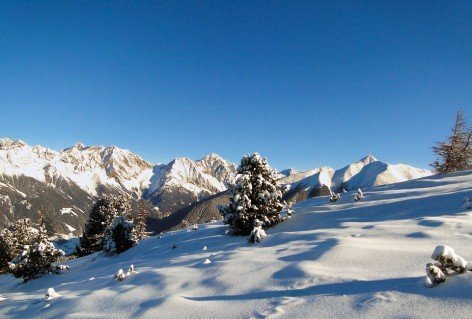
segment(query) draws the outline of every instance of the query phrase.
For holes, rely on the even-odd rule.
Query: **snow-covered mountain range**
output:
[[[338,192],[354,190],[358,188],[369,188],[375,186],[392,184],[405,181],[419,178],[431,175],[431,171],[412,167],[407,165],[399,164],[394,165],[385,163],[377,160],[374,156],[369,155],[357,161],[337,170],[327,167],[323,167],[291,174],[280,179],[278,183],[290,185],[290,191],[286,194],[286,199],[297,201],[312,197],[329,194],[331,191]]]
[[[54,232],[80,234],[90,208],[96,197],[102,194],[128,194],[135,205],[138,199],[144,199],[155,208],[151,210],[150,219],[157,219],[179,212],[179,221],[172,220],[169,224],[179,224],[189,213],[198,211],[198,218],[194,216],[188,219],[203,222],[216,217],[214,205],[204,201],[211,196],[211,203],[219,203],[226,200],[215,199],[215,195],[224,193],[236,177],[236,165],[215,154],[210,154],[197,161],[186,158],[177,158],[166,164],[153,164],[127,150],[121,149],[115,146],[85,146],[80,143],[58,152],[41,146],[31,146],[20,140],[1,138],[0,146],[0,228],[10,221],[26,217],[36,220],[44,216]],[[336,171],[328,166],[300,172],[293,169],[281,171],[279,183],[292,185],[291,198],[299,197],[300,199],[326,194],[328,188],[338,191],[394,183],[430,175],[429,171],[415,168],[405,165],[391,165],[378,161],[372,155]],[[206,210],[213,211],[204,215],[198,205],[201,201]]]

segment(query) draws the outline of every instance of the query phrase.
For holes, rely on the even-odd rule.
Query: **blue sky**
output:
[[[166,162],[175,157],[184,156],[196,159],[211,151],[237,162],[246,153],[257,151],[269,158],[271,164],[280,169],[287,167],[306,168],[328,165],[338,168],[369,153],[384,161],[426,167],[432,160],[431,145],[448,134],[457,108],[462,108],[472,123],[472,1],[183,1],[1,1],[0,9],[0,136],[24,139],[28,143],[62,149],[79,141],[89,145],[115,145],[129,149],[151,162]]]

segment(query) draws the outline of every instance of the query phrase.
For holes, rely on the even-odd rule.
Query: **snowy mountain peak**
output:
[[[222,157],[215,153],[210,153],[206,155],[199,161],[225,161]]]
[[[279,173],[281,177],[285,176],[285,177],[299,173],[301,171],[291,168],[287,168],[289,169],[285,169],[279,172]]]
[[[80,142],[76,143],[73,147],[74,148],[81,151],[85,148],[84,144],[83,144]]]
[[[26,146],[26,143],[21,140],[15,140],[8,138],[0,138],[0,149],[9,149],[20,148]]]
[[[363,162],[361,163],[367,164],[377,161],[378,161],[377,158],[372,155],[368,155],[364,157],[357,162]]]

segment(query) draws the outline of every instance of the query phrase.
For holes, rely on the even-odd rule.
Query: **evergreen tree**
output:
[[[48,273],[59,273],[59,268],[53,265],[57,260],[65,254],[62,250],[55,249],[54,245],[48,240],[47,233],[43,225],[40,225],[35,231],[36,234],[33,236],[28,244],[23,246],[23,248],[9,264],[9,267],[14,276],[18,278],[22,278],[26,283],[26,281],[40,277]]]
[[[22,250],[24,246],[29,244],[36,233],[36,231],[31,225],[31,221],[28,219],[21,219],[13,223],[12,223],[0,233],[0,274],[10,272],[9,264],[16,255]]]
[[[104,251],[120,253],[127,250],[132,247],[138,244],[138,239],[135,230],[135,226],[132,220],[128,219],[128,216],[122,215],[115,218],[108,232],[104,246]]]
[[[284,204],[282,201],[283,190],[278,187],[276,182],[277,178],[276,172],[269,166],[266,158],[262,157],[257,153],[243,157],[237,171],[237,177],[236,184],[231,187],[231,192],[230,203],[220,208],[220,211],[224,218],[224,223],[229,225],[229,234],[240,235],[247,235],[251,234],[256,219],[261,221],[264,226],[271,226],[281,221],[280,211],[284,208]]]
[[[148,237],[150,233],[146,232],[146,228],[148,212],[145,203],[141,200],[139,203],[139,210],[136,219],[136,235],[138,240],[140,240]]]
[[[462,170],[472,169],[472,130],[465,127],[464,117],[462,111],[457,111],[455,124],[452,130],[452,134],[446,142],[438,142],[433,148],[433,152],[439,157],[430,165],[439,173],[447,173]]]
[[[4,229],[0,234],[0,274],[8,273],[9,269],[9,262],[13,259],[14,255],[12,253],[12,249],[14,245],[12,233],[7,229]]]
[[[82,256],[87,255],[99,251],[103,249],[108,231],[115,217],[122,215],[130,214],[131,210],[131,206],[126,196],[109,197],[111,196],[103,196],[95,203],[90,212],[89,218],[85,226],[84,232],[80,240],[80,245],[77,249],[77,255]]]

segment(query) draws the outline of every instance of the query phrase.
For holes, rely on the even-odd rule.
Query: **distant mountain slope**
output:
[[[354,163],[348,165],[340,169],[335,171],[332,179],[332,183],[333,191],[340,192],[346,186],[345,184],[354,176],[360,172],[365,166],[369,164],[377,161],[377,159],[371,155],[369,155]]]
[[[154,204],[158,206],[161,211],[168,212],[174,212],[191,204],[207,197],[226,190],[229,185],[234,182],[236,171],[236,166],[215,154],[209,154],[200,160],[196,161],[186,158],[179,158],[175,159],[166,165],[162,165],[156,168],[154,174],[156,177],[151,180],[150,186],[144,196]]]
[[[363,167],[360,172],[353,176],[346,182],[346,190],[353,190],[360,187],[368,187],[391,184],[405,181],[419,178],[431,175],[431,172],[427,170],[416,168],[407,165],[399,164],[395,165],[384,163],[379,161],[375,161]]]
[[[197,161],[184,158],[175,159],[166,165],[162,164],[153,165],[127,150],[121,149],[115,146],[88,146],[78,143],[59,152],[40,146],[30,146],[22,141],[3,138],[0,142],[0,206],[4,214],[0,214],[0,228],[12,221],[25,216],[36,221],[40,216],[46,216],[53,221],[49,226],[56,232],[80,234],[92,203],[100,194],[128,194],[132,200],[132,204],[136,207],[136,201],[144,197],[157,208],[150,210],[150,219],[154,220],[164,214],[170,214],[194,202],[225,190],[234,180],[236,166],[215,154],[210,154]],[[26,194],[27,198],[22,198],[20,194]],[[37,192],[31,190],[32,186]]]
[[[360,187],[365,188],[381,185],[391,184],[424,177],[432,174],[432,171],[412,167],[407,165],[399,164],[395,165],[384,163],[377,160],[373,155],[368,155],[360,160],[335,171],[330,168],[320,168],[298,173],[284,177],[279,180],[279,184],[290,184],[290,190],[285,194],[284,199],[288,201],[298,201],[317,196],[328,195],[331,191],[336,192],[355,190]]]

